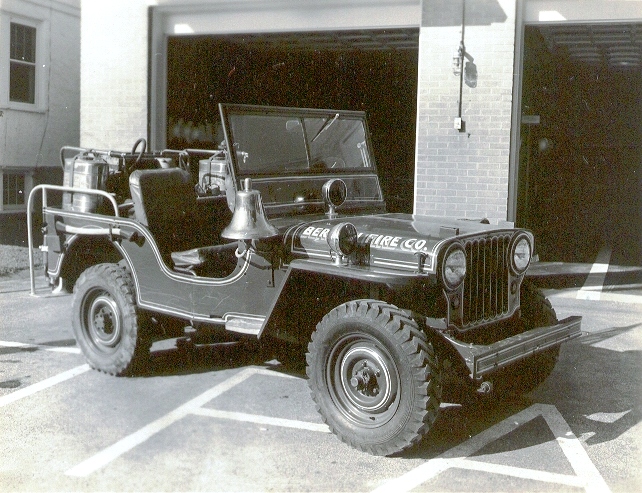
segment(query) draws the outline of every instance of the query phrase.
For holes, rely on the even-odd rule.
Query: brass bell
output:
[[[279,234],[278,229],[269,223],[265,215],[263,206],[261,196],[258,190],[252,190],[251,178],[245,178],[243,190],[237,190],[235,200],[235,209],[229,225],[222,231],[221,236],[224,238],[234,240],[255,240],[271,238]]]

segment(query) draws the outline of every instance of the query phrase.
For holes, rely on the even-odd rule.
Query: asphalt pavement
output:
[[[539,278],[559,317],[582,314],[584,335],[564,345],[555,371],[544,384],[526,396],[506,401],[484,400],[465,405],[443,403],[439,420],[420,445],[397,457],[375,457],[353,450],[334,438],[317,413],[307,387],[302,355],[290,354],[287,358],[252,344],[221,343],[179,350],[171,340],[154,345],[150,372],[134,378],[116,378],[89,369],[74,342],[70,328],[71,295],[51,295],[39,272],[36,297],[29,294],[28,271],[0,279],[0,491],[457,491],[550,491],[627,492],[642,491],[641,455],[642,447],[642,283],[636,274],[584,266],[584,272],[554,283],[548,275]]]

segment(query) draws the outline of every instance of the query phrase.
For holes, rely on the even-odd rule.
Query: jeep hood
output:
[[[317,219],[292,226],[285,231],[284,242],[291,250],[294,258],[316,258],[331,259],[330,251],[327,241],[328,232],[333,226],[345,222],[351,222],[356,228],[360,250],[365,257],[364,261],[371,266],[417,270],[419,253],[424,259],[424,271],[433,273],[436,268],[436,259],[441,248],[453,241],[467,237],[507,232],[514,233],[513,229],[503,230],[493,226],[475,221],[402,214],[383,214],[379,215]]]

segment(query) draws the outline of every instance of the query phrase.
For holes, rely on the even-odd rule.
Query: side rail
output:
[[[97,189],[82,189],[75,187],[41,184],[33,188],[28,198],[27,211],[28,247],[28,253],[30,273],[30,281],[31,295],[35,295],[35,282],[33,248],[33,233],[32,229],[33,219],[33,204],[37,193],[42,192],[42,206],[43,212],[48,206],[48,199],[47,192],[50,191],[92,194],[106,198],[112,204],[114,211],[114,216],[119,218],[118,205],[113,195],[105,191]],[[81,233],[81,228],[77,229],[76,233]],[[82,231],[84,234],[93,230]]]
[[[147,151],[145,139],[140,139],[135,143],[131,152],[122,151],[106,150],[68,146],[62,147],[60,151],[60,158],[61,164],[64,170],[66,159],[81,155],[91,155],[100,156],[108,161],[117,160],[117,166],[119,171],[132,171],[128,168],[134,168],[143,161],[156,160],[157,167],[169,166],[173,166],[164,162],[167,160],[172,161],[174,165],[183,169],[188,169],[190,165],[190,153],[186,150],[165,149],[160,151]]]

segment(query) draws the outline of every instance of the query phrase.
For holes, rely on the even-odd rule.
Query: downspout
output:
[[[459,80],[459,90],[458,113],[458,118],[462,120],[463,96],[464,66],[465,52],[465,15],[466,11],[465,6],[465,0],[462,0],[462,12],[461,35],[460,44],[458,50],[459,63],[460,67]],[[464,131],[461,128],[460,131]]]

